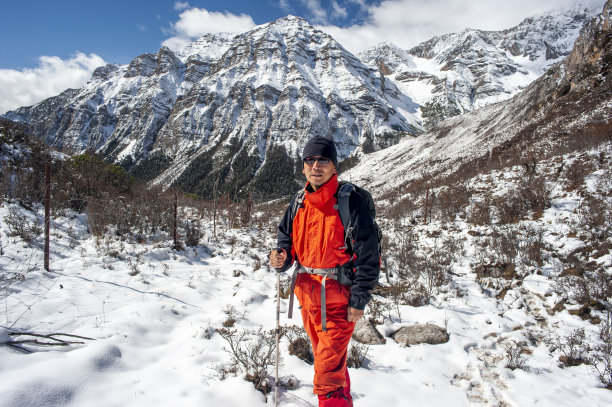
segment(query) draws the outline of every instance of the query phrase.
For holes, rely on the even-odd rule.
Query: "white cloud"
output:
[[[177,1],[174,5],[174,10],[178,11],[182,11],[188,9],[190,6],[188,2],[184,2]]]
[[[182,12],[179,17],[179,21],[172,25],[171,32],[173,36],[164,41],[162,45],[166,46],[174,50],[178,49],[188,44],[203,35],[208,33],[231,32],[239,32],[247,30],[255,26],[253,18],[245,14],[235,15],[228,12],[210,12],[206,9],[192,8]]]
[[[575,4],[577,0],[516,0],[512,1],[500,0],[385,0],[378,5],[372,6],[367,9],[368,16],[363,24],[344,28],[329,25],[317,27],[331,35],[351,52],[358,52],[385,41],[389,41],[402,48],[408,49],[437,35],[460,31],[466,28],[474,28],[486,30],[499,30],[514,27],[525,18],[557,9],[566,9]],[[582,3],[602,9],[605,0],[581,0]],[[361,0],[348,0],[354,3],[363,4]]]
[[[332,16],[336,18],[346,18],[348,15],[346,8],[345,8],[341,6],[334,0],[332,0],[332,7],[333,9]]]
[[[309,10],[312,15],[311,19],[313,23],[327,24],[327,12],[322,6],[319,0],[301,0],[301,3]]]
[[[90,79],[94,69],[105,64],[105,60],[94,54],[85,54],[78,52],[72,58],[65,60],[55,56],[40,56],[38,67],[19,70],[9,69],[0,69],[0,114],[24,106],[29,106],[39,102],[49,97],[54,96],[69,88],[80,88]]]
[[[285,11],[287,11],[291,10],[291,6],[288,1],[289,0],[279,0],[278,3],[278,7]]]

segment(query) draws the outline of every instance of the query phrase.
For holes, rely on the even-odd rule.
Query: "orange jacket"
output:
[[[352,271],[349,306],[363,311],[371,296],[371,291],[378,280],[380,269],[380,261],[377,236],[370,210],[366,202],[357,194],[351,194],[349,202],[354,253],[348,253],[344,247],[344,231],[338,210],[333,206],[337,204],[336,194],[339,185],[336,173],[331,179],[314,192],[307,182],[304,194],[304,199],[299,209],[295,210],[299,201],[297,196],[292,200],[279,225],[277,243],[278,247],[284,249],[289,255],[283,266],[278,271],[286,271],[296,259],[304,266],[318,268],[330,268],[345,264],[352,259]]]
[[[292,237],[293,245],[292,249],[301,265],[316,268],[332,268],[349,262],[352,258],[346,252],[344,246],[344,229],[337,209],[334,207],[337,203],[336,193],[338,186],[337,174],[334,174],[331,179],[314,192],[308,192],[309,188],[306,189],[302,208],[298,210],[293,222],[293,230]]]

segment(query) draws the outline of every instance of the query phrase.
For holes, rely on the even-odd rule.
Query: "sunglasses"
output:
[[[308,157],[303,160],[306,165],[311,166],[312,166],[317,162],[321,165],[327,165],[331,163],[331,159],[324,157]]]

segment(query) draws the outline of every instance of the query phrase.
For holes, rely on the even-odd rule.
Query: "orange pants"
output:
[[[295,294],[300,304],[301,312],[305,330],[311,341],[314,357],[314,393],[318,395],[325,395],[342,387],[347,390],[350,385],[348,381],[348,372],[346,367],[348,346],[356,323],[347,321],[348,304],[350,296],[350,287],[342,285],[333,280],[326,279],[326,289],[327,331],[322,331],[321,318],[321,284],[322,276],[312,275],[303,273],[298,275],[295,288]]]

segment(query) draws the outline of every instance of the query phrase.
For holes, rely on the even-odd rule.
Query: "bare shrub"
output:
[[[439,287],[448,283],[453,263],[453,257],[451,253],[445,245],[446,240],[438,237],[434,239],[434,243],[429,253],[422,257],[420,262],[417,265],[420,278],[426,288],[427,302],[429,302],[435,291]]]
[[[499,222],[504,224],[515,223],[526,218],[531,213],[534,218],[539,218],[544,210],[551,206],[552,196],[552,187],[546,183],[544,177],[532,175],[519,181],[519,185],[513,189],[511,189],[505,197],[497,197],[494,201],[494,205],[497,206]]]
[[[414,266],[418,261],[417,246],[418,236],[416,231],[414,228],[401,225],[397,225],[393,228],[395,231],[394,239],[391,240],[389,246],[389,251],[395,254],[394,258],[397,263],[396,268],[396,274],[402,279],[406,279],[419,274],[415,273]]]
[[[521,198],[516,190],[510,190],[505,197],[498,197],[493,200],[492,204],[496,209],[498,222],[504,224],[510,224],[515,223],[521,220],[525,217],[526,213],[525,207]]]
[[[520,369],[524,370],[526,366],[527,357],[531,352],[525,342],[519,342],[512,340],[504,345],[506,361],[506,367],[512,370]]]
[[[584,329],[580,328],[573,331],[569,334],[563,337],[556,334],[550,336],[545,342],[549,349],[551,355],[555,352],[561,353],[559,360],[559,367],[566,367],[577,366],[588,362],[591,348],[586,336]]]
[[[543,211],[551,206],[552,186],[548,184],[543,176],[533,176],[528,178],[527,182],[523,184],[520,190],[520,194],[527,209],[534,212],[536,215],[536,219],[540,217]]]
[[[43,231],[41,226],[40,226],[35,222],[29,221],[25,215],[21,215],[17,209],[11,207],[7,216],[3,218],[9,230],[9,236],[16,236],[21,238],[21,239],[29,244],[33,243],[37,237],[41,235]]]
[[[490,207],[490,202],[487,198],[483,200],[475,200],[472,204],[467,220],[469,222],[476,225],[482,225],[480,226],[490,225],[492,221]]]
[[[591,235],[598,240],[604,240],[612,237],[612,198],[608,196],[602,196],[602,197],[592,194],[588,194],[583,201],[580,206],[579,226],[583,229],[590,232]]]
[[[594,167],[593,163],[587,160],[578,158],[573,161],[567,168],[565,171],[565,177],[567,181],[567,185],[566,190],[571,191],[580,188],[583,184],[587,175],[594,171]]]
[[[607,304],[612,294],[612,281],[608,273],[601,268],[589,269],[585,263],[579,259],[574,258],[571,263],[566,263],[567,267],[557,279],[555,289],[561,294],[571,299],[580,304],[601,310],[604,309],[602,304]],[[592,318],[588,315],[588,319]]]
[[[189,247],[194,247],[198,246],[199,242],[202,237],[202,233],[200,227],[198,219],[192,219],[190,220],[184,220],[182,223],[182,228],[184,231],[184,237],[185,245]]]
[[[222,324],[224,328],[230,328],[234,326],[234,325],[237,321],[239,317],[238,314],[236,307],[232,305],[227,305],[221,310],[226,314],[227,318]]]
[[[367,303],[367,313],[371,318],[374,321],[378,324],[382,324],[382,323],[385,318],[391,320],[392,305],[386,301],[380,300],[375,296]],[[381,292],[384,287],[378,286],[376,286],[373,293],[384,297],[386,295]],[[385,292],[387,287],[384,286]]]
[[[359,368],[364,367],[366,362],[369,349],[369,344],[352,343],[348,351],[347,360],[347,367],[354,368]]]
[[[455,220],[457,215],[464,212],[468,205],[471,197],[471,193],[467,188],[465,184],[458,184],[443,189],[436,194],[436,198],[433,209],[437,212],[439,219],[444,222],[451,222]]]
[[[268,367],[275,365],[276,334],[275,330],[264,331],[262,327],[257,330],[245,330],[240,332],[235,329],[229,328],[224,328],[217,330],[221,337],[228,342],[229,348],[223,349],[232,356],[231,365],[245,374],[245,380],[252,382],[257,390],[266,395],[273,389],[272,382],[268,376]]]
[[[310,365],[314,364],[314,357],[310,340],[304,329],[297,326],[289,326],[284,329],[284,334],[289,341],[289,353],[296,356]]]
[[[606,320],[600,325],[600,333],[599,335],[602,342],[601,344],[595,347],[594,351],[589,358],[589,363],[599,378],[602,384],[608,389],[612,390],[612,313],[608,310]]]
[[[489,253],[493,258],[496,263],[527,265],[539,266],[543,265],[545,253],[549,248],[544,239],[544,229],[538,226],[530,224],[522,224],[517,226],[509,225],[504,225],[500,227],[494,227],[492,232],[488,239],[487,245],[490,250]]]

